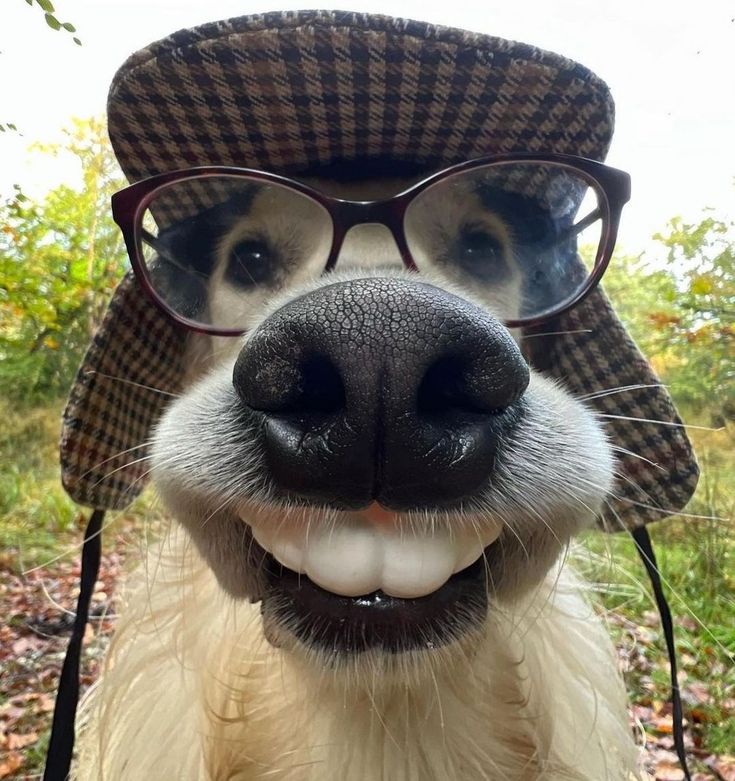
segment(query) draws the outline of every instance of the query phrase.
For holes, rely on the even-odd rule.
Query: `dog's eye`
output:
[[[504,273],[506,269],[502,244],[496,237],[486,231],[474,227],[464,229],[461,233],[457,242],[455,256],[458,263],[470,274],[474,277],[485,280],[495,279]]]
[[[273,253],[271,249],[264,241],[256,239],[246,239],[239,242],[231,249],[225,278],[231,283],[246,287],[264,283],[271,279],[273,272]]]

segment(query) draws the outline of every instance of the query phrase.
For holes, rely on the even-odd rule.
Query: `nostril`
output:
[[[473,382],[473,373],[471,362],[459,356],[444,356],[435,361],[428,369],[419,385],[416,401],[418,415],[423,416],[434,417],[453,412],[461,412],[479,414],[493,414],[502,411],[502,406],[490,405],[479,396]]]
[[[292,400],[288,408],[282,412],[331,414],[344,410],[346,406],[346,395],[343,381],[337,368],[328,357],[316,355],[306,358],[301,365],[301,380],[299,392]]]
[[[240,399],[249,407],[267,415],[298,416],[330,415],[346,408],[346,392],[342,377],[336,363],[326,355],[303,350],[300,345],[293,343],[276,351],[266,339],[258,343],[250,344],[240,353],[233,370],[233,386]]]

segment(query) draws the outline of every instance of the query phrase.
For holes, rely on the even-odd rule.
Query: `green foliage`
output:
[[[4,422],[0,436],[0,538],[0,550],[10,548],[20,549],[24,563],[51,558],[57,553],[61,533],[78,531],[75,523],[80,511],[64,493],[59,480],[57,444],[62,404],[58,402],[17,413],[9,403],[0,401],[0,413]]]
[[[46,563],[78,547],[88,512],[75,504],[68,496],[61,485],[58,458],[58,445],[64,400],[58,399],[19,409],[16,404],[0,398],[0,418],[3,422],[0,432],[0,568],[5,566],[18,573],[24,569]],[[117,522],[136,527],[136,539],[141,539],[143,527],[151,528],[163,520],[152,496],[145,491]]]
[[[25,0],[26,4],[30,6],[36,5],[43,13],[46,24],[52,29],[56,31],[63,30],[72,34],[76,32],[75,26],[69,22],[60,22],[56,15],[56,10],[53,4],[50,0]],[[73,38],[74,43],[81,46],[81,40],[75,36]]]
[[[687,223],[678,217],[671,220],[666,231],[653,236],[667,249],[664,262],[654,263],[644,256],[615,256],[605,279],[605,286],[619,313],[641,348],[666,384],[690,423],[719,426],[735,420],[735,223],[706,214],[699,222]]]
[[[676,636],[680,670],[679,682],[684,688],[693,681],[706,681],[711,702],[694,727],[703,745],[712,753],[730,752],[735,742],[735,720],[727,717],[735,684],[735,628],[732,620],[735,585],[735,538],[728,520],[710,520],[683,517],[652,525],[650,531],[673,614],[676,618]],[[655,634],[651,642],[638,649],[653,669],[649,678],[634,667],[625,675],[632,700],[667,700],[669,696],[668,662],[654,600],[632,539],[628,534],[603,535],[595,531],[587,535],[577,561],[585,578],[597,584],[602,604],[614,617],[623,616],[635,626],[648,625]],[[698,494],[707,496],[714,505],[733,507],[735,488],[735,447],[725,439],[725,432],[717,432],[718,442],[707,445],[711,452],[717,452],[726,466],[721,472],[722,481],[717,480],[706,458]],[[631,647],[630,631],[613,622],[613,634],[620,645]],[[695,442],[701,454],[700,442]]]
[[[706,212],[699,221],[686,222],[677,216],[655,237],[665,251],[661,260],[642,255],[614,256],[605,278],[605,287],[622,320],[671,393],[686,423],[720,427],[715,431],[689,430],[702,471],[698,489],[683,516],[653,525],[650,529],[677,623],[682,685],[689,680],[708,680],[712,701],[699,726],[703,743],[711,752],[728,751],[735,743],[735,722],[720,715],[734,687],[735,633],[732,622],[735,562],[735,538],[732,525],[735,509],[735,224]],[[605,607],[639,625],[655,607],[632,541],[627,535],[603,536],[595,532],[585,540],[588,556],[585,575],[599,584]],[[657,643],[645,652],[657,672],[649,682],[633,670],[627,682],[636,697],[646,688],[654,699],[666,700],[669,688],[664,647],[659,636]]]
[[[681,404],[693,412],[699,410],[708,412],[713,425],[724,425],[726,421],[735,421],[735,224],[707,216],[697,224],[686,224],[679,218],[672,219],[667,233],[655,236],[668,248],[668,267],[678,281],[677,319],[665,324],[662,330],[669,338],[669,353],[677,349],[681,357],[676,372],[676,394]]]
[[[104,119],[73,120],[62,145],[36,145],[34,149],[44,154],[68,153],[78,158],[82,171],[83,185],[79,190],[66,184],[55,187],[41,203],[28,199],[17,185],[14,194],[0,206],[0,393],[17,401],[58,396],[67,389],[92,334],[102,315],[111,291],[120,279],[127,263],[121,234],[110,217],[109,196],[124,184],[106,137]]]

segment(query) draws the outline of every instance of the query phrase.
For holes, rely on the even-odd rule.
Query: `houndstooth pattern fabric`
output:
[[[584,67],[562,57],[523,44],[428,24],[360,13],[315,11],[266,14],[229,20],[179,32],[131,56],[113,80],[108,105],[110,136],[123,170],[132,182],[155,173],[199,165],[238,165],[288,174],[305,173],[329,162],[378,157],[424,164],[428,169],[487,154],[517,151],[571,153],[598,159],[604,157],[611,139],[614,109],[607,86]]]
[[[696,488],[699,472],[692,448],[670,396],[617,317],[602,289],[597,288],[580,304],[559,318],[551,330],[563,333],[547,341],[538,348],[548,351],[543,360],[547,373],[558,380],[573,395],[598,412],[615,450],[616,463],[616,483],[599,523],[608,531],[617,531],[645,524],[675,513],[684,507]]]
[[[424,164],[428,170],[485,154],[518,151],[561,152],[603,159],[613,127],[613,104],[605,84],[583,67],[559,56],[510,41],[415,22],[343,12],[294,12],[245,17],[181,31],[133,55],[120,70],[112,85],[108,107],[111,138],[124,172],[132,180],[182,167],[219,164],[256,167],[285,174],[305,173],[334,162],[380,158]],[[170,397],[179,390],[186,334],[160,313],[129,274],[114,293],[110,308],[83,361],[65,413],[61,447],[63,482],[72,499],[95,508],[122,509],[140,492],[146,480],[147,438]],[[697,466],[684,430],[639,419],[680,422],[665,388],[638,389],[588,400],[601,412],[640,420],[604,418],[618,457],[618,485],[600,524],[609,531],[635,527],[683,508],[697,484]],[[633,344],[601,291],[596,291],[549,329],[565,334],[531,341],[542,365],[578,398],[624,386],[657,384],[651,368]]]
[[[146,447],[152,428],[171,396],[179,390],[182,374],[181,355],[185,337],[180,328],[156,309],[142,292],[131,271],[116,290],[107,313],[86,354],[75,381],[63,417],[61,444],[62,483],[69,494],[78,503],[96,508],[119,509],[126,507],[144,488],[149,467]]]

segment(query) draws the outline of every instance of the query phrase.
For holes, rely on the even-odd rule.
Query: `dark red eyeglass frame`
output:
[[[331,217],[333,228],[333,240],[323,273],[331,271],[335,266],[346,234],[355,225],[373,223],[382,224],[391,231],[405,267],[410,270],[419,271],[407,244],[404,229],[405,214],[413,199],[427,188],[448,177],[485,166],[533,162],[558,165],[572,170],[587,182],[598,193],[602,233],[595,263],[585,284],[574,298],[562,303],[559,307],[532,318],[504,321],[507,327],[531,327],[547,321],[569,310],[583,300],[599,282],[607,267],[614,248],[623,206],[630,199],[630,176],[625,172],[586,158],[562,154],[517,153],[482,157],[439,170],[390,198],[371,201],[356,201],[331,197],[295,179],[258,170],[225,166],[207,166],[178,170],[153,176],[132,185],[112,195],[112,210],[114,219],[122,231],[134,273],[146,293],[160,310],[179,324],[198,332],[222,336],[241,336],[244,329],[223,329],[189,320],[171,309],[157,294],[151,282],[141,249],[143,235],[142,222],[145,211],[161,190],[178,181],[223,176],[268,182],[290,188],[310,198],[324,208]]]

